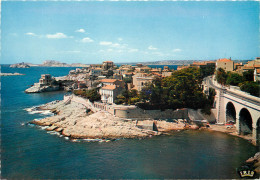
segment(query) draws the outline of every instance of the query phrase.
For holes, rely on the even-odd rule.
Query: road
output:
[[[204,78],[206,79],[206,83],[209,87],[220,90],[223,93],[228,94],[232,96],[248,102],[256,105],[259,106],[259,110],[260,108],[260,100],[256,100],[249,97],[246,97],[240,94],[239,94],[232,92],[225,88],[221,88],[214,85],[211,78],[209,77]]]

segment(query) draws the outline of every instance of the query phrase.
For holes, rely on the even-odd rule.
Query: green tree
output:
[[[244,82],[240,84],[240,88],[241,90],[249,93],[254,96],[259,97],[260,95],[260,85],[256,82],[251,82],[248,81]]]
[[[207,66],[203,67],[200,67],[200,74],[202,78],[209,76],[214,74],[215,70],[215,66]]]
[[[87,90],[75,90],[72,92],[76,95],[79,95],[90,100],[91,102],[98,101],[101,99],[101,96],[98,91],[99,89],[97,88],[93,88],[95,89]]]
[[[112,76],[113,76],[114,73],[113,70],[108,70],[106,77],[108,78]]]
[[[216,78],[217,82],[223,85],[227,84],[226,83],[227,78],[227,74],[224,69],[220,68],[218,68],[216,72]]]
[[[241,76],[237,73],[228,73],[228,78],[227,76],[226,84],[236,86],[240,83],[242,82],[242,76]]]
[[[244,72],[243,73],[243,81],[254,81],[254,70],[249,70]]]

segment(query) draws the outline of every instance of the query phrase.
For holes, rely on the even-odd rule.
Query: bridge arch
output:
[[[240,131],[241,133],[246,135],[247,134],[252,134],[253,124],[252,116],[251,115],[249,111],[247,110],[249,109],[243,108],[240,111],[239,115],[239,119]]]
[[[260,145],[260,117],[257,121],[256,126],[256,140],[258,145]]]
[[[236,123],[236,111],[235,107],[233,103],[229,101],[226,106],[226,123],[231,122],[229,121],[234,121],[232,122]]]

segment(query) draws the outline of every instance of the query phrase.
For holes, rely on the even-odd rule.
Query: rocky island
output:
[[[9,66],[12,68],[30,68],[30,65],[26,63],[22,62],[23,63],[19,63],[11,65]]]
[[[20,75],[24,75],[26,74],[16,73],[0,73],[0,76],[15,76]]]
[[[11,68],[22,68],[39,67],[86,67],[90,66],[85,64],[79,63],[74,63],[70,64],[64,63],[58,61],[52,60],[46,60],[41,64],[37,64],[27,63],[21,62],[23,63],[18,63],[10,65]]]

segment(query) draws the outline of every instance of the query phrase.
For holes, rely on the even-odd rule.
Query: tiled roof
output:
[[[112,90],[116,89],[116,85],[107,85],[101,88],[104,90]]]
[[[101,82],[106,82],[113,83],[117,81],[117,79],[102,79]]]
[[[243,69],[254,69],[254,67],[252,66],[244,66]]]
[[[220,59],[216,62],[233,62],[229,59],[223,58],[225,59]]]

